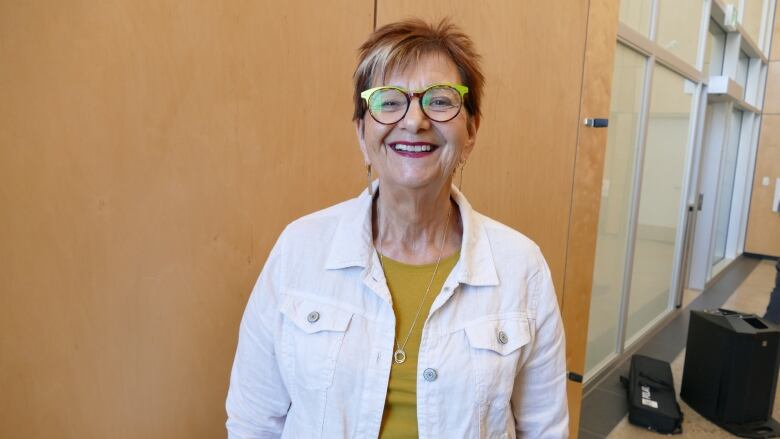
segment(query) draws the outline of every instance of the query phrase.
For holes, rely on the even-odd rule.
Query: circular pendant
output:
[[[403,350],[399,349],[394,352],[394,359],[395,363],[400,364],[404,363],[406,358],[405,352]]]

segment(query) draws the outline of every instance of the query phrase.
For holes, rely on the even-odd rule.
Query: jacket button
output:
[[[501,344],[505,344],[508,342],[508,338],[507,334],[503,331],[499,331],[497,337],[498,342]]]
[[[429,382],[432,382],[436,380],[438,375],[437,374],[436,370],[431,368],[426,368],[423,374],[424,379]]]
[[[316,311],[311,311],[307,316],[307,321],[310,323],[314,323],[318,321],[320,317],[320,314]]]

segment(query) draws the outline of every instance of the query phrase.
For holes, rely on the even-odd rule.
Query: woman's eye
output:
[[[429,101],[429,106],[434,107],[442,108],[445,107],[451,107],[453,102],[449,99],[445,98],[434,98]]]
[[[382,102],[381,107],[382,110],[389,111],[395,110],[401,107],[402,103],[399,101],[388,100],[390,101],[386,101]]]

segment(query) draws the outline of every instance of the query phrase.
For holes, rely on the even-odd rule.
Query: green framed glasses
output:
[[[462,107],[464,96],[468,91],[468,87],[456,84],[439,83],[431,85],[422,90],[412,91],[400,87],[390,86],[380,86],[363,91],[360,95],[366,103],[370,114],[378,123],[388,125],[395,124],[404,118],[408,111],[413,97],[418,97],[421,110],[429,119],[438,122],[448,122],[458,115]]]

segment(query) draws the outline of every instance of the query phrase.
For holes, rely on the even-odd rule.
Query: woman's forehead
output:
[[[452,60],[446,55],[439,52],[430,52],[411,59],[409,58],[386,70],[383,78],[373,81],[372,87],[386,85],[397,86],[410,89],[420,89],[436,83],[460,83],[461,79],[458,69]]]

